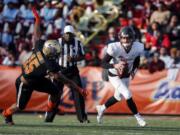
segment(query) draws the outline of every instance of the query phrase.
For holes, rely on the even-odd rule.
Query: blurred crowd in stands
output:
[[[124,26],[130,25],[134,30],[137,40],[144,43],[145,47],[144,53],[141,57],[140,69],[148,69],[150,73],[153,73],[168,68],[175,68],[180,67],[180,4],[179,0],[103,0],[0,0],[0,64],[3,65],[13,66],[20,65],[26,60],[31,53],[34,23],[34,17],[31,10],[32,6],[36,6],[37,9],[41,17],[43,34],[42,38],[44,39],[61,37],[64,26],[70,24],[74,26],[77,31],[81,31],[81,35],[83,35],[85,39],[93,32],[92,29],[96,22],[96,18],[92,19],[86,19],[82,20],[83,17],[92,18],[91,13],[98,12],[106,18],[109,11],[105,8],[108,5],[117,7],[119,13],[118,17],[108,24],[106,28],[98,33],[85,47],[86,57],[85,65],[96,66],[100,66],[100,62],[103,56],[104,51],[108,44],[115,41],[118,41],[117,35],[120,29]],[[84,28],[86,20],[89,21]]]

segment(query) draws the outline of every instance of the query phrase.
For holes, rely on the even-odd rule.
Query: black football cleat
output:
[[[87,117],[87,115],[85,115],[83,120],[80,120],[80,123],[90,123],[90,121]]]
[[[13,118],[12,120],[12,115],[4,115],[6,114],[6,110],[5,109],[2,113],[3,118],[4,116],[5,124],[10,125],[14,125]]]
[[[83,123],[90,123],[90,120],[86,119],[88,120],[81,120],[78,122]]]
[[[88,120],[84,120],[83,123],[90,123],[90,120],[86,119]]]
[[[43,122],[53,122],[53,121],[55,117],[55,116],[59,110],[57,109],[53,109],[53,110],[45,113],[45,121]]]
[[[84,117],[83,123],[90,123],[90,119],[89,121],[87,114],[85,114]]]
[[[13,118],[12,120],[12,115],[5,117],[5,124],[12,125],[14,125]]]
[[[13,118],[12,120],[12,115],[6,116],[2,113],[3,116],[5,121],[5,124],[10,125],[14,125]]]

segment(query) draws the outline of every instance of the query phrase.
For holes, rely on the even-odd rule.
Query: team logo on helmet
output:
[[[60,49],[61,51],[59,43],[57,40],[47,40],[44,44],[43,49],[44,50],[42,50],[45,56],[49,58],[57,57],[60,53]]]

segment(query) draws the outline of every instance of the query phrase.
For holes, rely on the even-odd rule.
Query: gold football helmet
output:
[[[52,58],[57,57],[60,53],[61,50],[59,42],[56,40],[47,40],[44,44],[43,49],[42,50],[44,55],[48,58]]]

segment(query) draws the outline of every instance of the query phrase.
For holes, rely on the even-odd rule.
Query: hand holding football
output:
[[[128,73],[128,66],[127,61],[120,61],[120,62],[114,65],[114,67],[117,71],[118,76],[122,77],[124,75]]]

